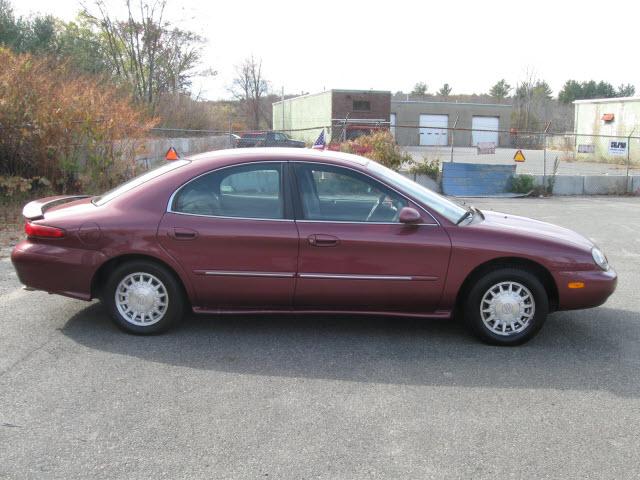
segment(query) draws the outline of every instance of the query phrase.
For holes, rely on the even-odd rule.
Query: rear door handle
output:
[[[308,241],[310,245],[318,247],[328,247],[335,246],[339,243],[339,239],[335,236],[323,234],[313,234],[308,237]]]
[[[169,231],[169,235],[176,240],[191,240],[197,238],[198,234],[197,231],[189,229],[183,228],[174,228]]]

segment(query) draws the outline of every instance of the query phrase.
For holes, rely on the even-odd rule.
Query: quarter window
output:
[[[172,205],[172,211],[179,213],[213,216],[235,217],[269,219],[280,219],[284,218],[282,186],[282,168],[280,163],[267,163],[225,168],[209,173],[195,179],[180,189],[174,198]]]
[[[373,179],[352,170],[325,165],[305,164],[300,164],[295,167],[297,180],[300,193],[303,217],[308,220],[331,221],[394,223],[398,222],[399,212],[407,203],[405,199]]]

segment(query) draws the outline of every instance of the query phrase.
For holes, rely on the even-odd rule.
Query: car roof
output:
[[[220,163],[230,164],[251,161],[291,161],[296,160],[308,162],[333,163],[345,165],[356,165],[364,168],[371,160],[360,156],[342,152],[304,148],[295,148],[261,147],[259,148],[241,148],[220,150],[202,153],[186,157],[185,158],[199,164],[204,163],[214,165]]]

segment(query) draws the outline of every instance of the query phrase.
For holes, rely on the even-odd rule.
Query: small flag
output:
[[[326,147],[324,134],[324,130],[322,130],[312,147],[314,149],[323,149]]]

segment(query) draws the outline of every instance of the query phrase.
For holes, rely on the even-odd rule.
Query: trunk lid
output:
[[[85,195],[60,195],[56,196],[47,197],[27,203],[23,209],[22,213],[25,218],[30,221],[43,219],[46,211],[64,204],[78,200],[89,198],[91,196]]]

